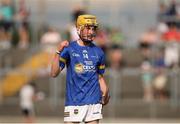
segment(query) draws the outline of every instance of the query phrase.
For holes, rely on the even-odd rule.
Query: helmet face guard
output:
[[[90,42],[93,40],[89,40],[88,37],[95,37],[97,35],[95,33],[90,35],[90,36],[88,34],[84,37],[82,33],[83,30],[87,27],[92,27],[96,30],[98,28],[98,24],[95,16],[91,15],[80,15],[77,20],[77,21],[76,25],[78,34],[82,41],[86,42]],[[88,38],[85,38],[86,37]]]

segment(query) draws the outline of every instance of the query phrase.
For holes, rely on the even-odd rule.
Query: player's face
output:
[[[95,26],[85,26],[83,30],[81,32],[81,36],[84,40],[85,39],[89,41],[93,41],[96,35],[96,33],[97,27]]]

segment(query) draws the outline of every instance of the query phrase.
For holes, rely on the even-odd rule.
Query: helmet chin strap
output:
[[[93,40],[84,39],[84,38],[80,36],[80,39],[84,42],[89,43],[87,42],[92,42]],[[93,34],[92,33],[91,37],[95,37],[97,35]]]
[[[85,39],[81,39],[83,42],[88,43],[92,42],[92,40]]]

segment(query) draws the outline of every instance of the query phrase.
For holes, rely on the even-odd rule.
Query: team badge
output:
[[[80,73],[84,72],[83,71],[83,64],[79,63],[80,64],[76,64],[75,67],[75,72]]]
[[[74,114],[78,114],[78,109],[74,109]]]

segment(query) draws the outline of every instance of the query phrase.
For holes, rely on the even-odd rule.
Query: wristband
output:
[[[60,54],[60,51],[56,50],[56,53],[59,54]]]

